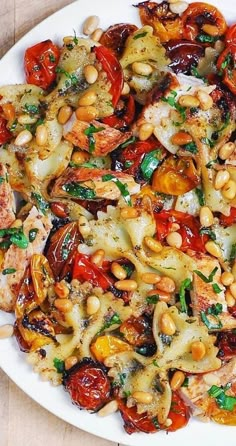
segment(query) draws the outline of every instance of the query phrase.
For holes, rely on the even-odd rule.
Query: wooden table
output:
[[[109,442],[79,430],[64,422],[52,415],[28,397],[10,381],[4,373],[0,370],[0,446],[41,446],[45,444],[52,446],[116,446],[116,443]],[[71,3],[71,0],[45,0],[41,1],[33,0],[0,0],[0,57],[21,37],[43,19],[57,10]]]

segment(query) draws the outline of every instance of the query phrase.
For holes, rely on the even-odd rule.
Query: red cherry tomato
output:
[[[134,99],[132,95],[127,96],[129,97],[124,97],[123,96],[122,101],[119,101],[118,106],[115,111],[113,115],[106,117],[102,119],[102,122],[110,126],[111,127],[119,129],[129,126],[133,121],[135,116],[135,103]],[[119,106],[120,102],[122,103],[120,108]]]
[[[229,44],[225,49],[220,55],[217,62],[217,68],[222,75],[223,79],[223,83],[228,87],[233,94],[236,94],[236,41],[235,43]]]
[[[102,288],[103,290],[107,290],[112,287],[114,282],[112,278],[106,273],[106,269],[97,266],[90,261],[89,256],[84,255],[79,253],[77,253],[75,258],[73,272],[73,279],[76,279],[82,282],[88,281],[94,285],[92,286],[97,286]]]
[[[218,336],[217,342],[217,346],[219,350],[218,356],[222,359],[224,360],[228,360],[236,356],[236,334],[232,332],[220,332]],[[235,306],[233,307],[227,308],[231,311],[229,311],[232,315],[232,316],[236,317],[236,308]],[[234,312],[231,312],[233,308]]]
[[[59,60],[60,52],[59,48],[50,40],[46,40],[35,45],[27,49],[25,53],[24,62],[24,66],[26,77],[27,82],[38,86],[44,89],[48,88],[56,78],[56,72],[55,70]]]
[[[7,120],[0,116],[0,145],[2,145],[9,141],[12,137],[12,136],[11,132],[7,129]]]
[[[171,407],[168,417],[168,418],[172,420],[172,424],[167,429],[168,432],[173,432],[186,426],[189,420],[190,416],[189,410],[186,406],[184,402],[176,392],[173,392],[172,396],[172,400]]]
[[[120,23],[111,26],[104,32],[99,42],[102,45],[112,50],[116,56],[120,56],[122,53],[124,49],[125,43],[128,37],[138,29],[135,25],[124,23]]]
[[[228,29],[225,36],[225,42],[228,44],[235,43],[236,45],[236,24],[235,24],[228,28]]]
[[[218,27],[218,36],[222,36],[225,32],[227,28],[226,22],[223,16],[219,10],[215,6],[202,2],[192,2],[188,7],[182,16],[183,30],[183,38],[193,41],[198,41],[199,35],[204,34],[208,35],[201,29],[205,25],[212,25]]]
[[[236,208],[231,207],[230,214],[229,216],[224,216],[226,215],[221,214],[220,219],[220,224],[224,226],[230,226],[236,223]]]
[[[154,433],[161,429],[158,427],[158,423],[155,423],[156,418],[150,418],[146,412],[138,415],[137,411],[136,406],[130,407],[128,408],[125,403],[125,400],[120,399],[118,402],[120,412],[122,417],[124,421],[124,428],[129,435],[135,432],[141,431],[147,433]]]
[[[112,96],[112,103],[115,108],[120,98],[123,86],[124,80],[122,67],[116,57],[111,50],[103,46],[94,47],[94,50],[96,57],[101,64],[104,71],[106,72],[108,79],[111,83],[111,87],[110,92]]]

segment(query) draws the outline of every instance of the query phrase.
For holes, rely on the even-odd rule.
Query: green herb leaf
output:
[[[6,178],[2,176],[0,176],[0,185],[4,183],[6,180]]]
[[[184,145],[181,147],[187,151],[192,152],[190,153],[197,154],[198,152],[198,150],[196,144],[194,142],[190,142],[190,143]]]
[[[70,182],[72,183],[64,184],[62,187],[62,189],[68,193],[70,195],[77,198],[88,200],[92,200],[96,198],[96,194],[95,193],[92,189],[86,187],[80,186],[78,183],[74,182]]]
[[[215,315],[216,316],[222,313],[223,309],[223,308],[222,304],[218,303],[217,304],[213,304],[212,306],[208,308],[206,312],[207,312],[207,314]]]
[[[147,32],[144,32],[134,35],[133,40],[136,40],[140,38],[145,37],[147,34]]]
[[[217,37],[212,36],[205,34],[199,34],[196,38],[197,41],[203,43],[212,43],[217,42],[215,41],[219,38]]]
[[[69,164],[70,167],[77,168],[83,167],[90,168],[97,168],[97,166],[95,164],[87,162],[88,163],[83,163],[79,164],[72,161],[70,161]]]
[[[31,197],[35,202],[36,200],[36,205],[38,208],[43,214],[43,215],[47,215],[46,214],[49,208],[49,205],[47,201],[38,193],[33,192],[31,193]]]
[[[88,137],[89,145],[89,152],[92,153],[95,149],[95,139],[93,135],[96,133],[100,132],[105,129],[103,128],[105,127],[96,127],[92,124],[90,124],[90,126],[86,129],[84,130],[84,134]]]
[[[129,398],[127,397],[131,396],[131,392],[129,391],[123,391],[123,394],[124,398]]]
[[[71,238],[71,237],[70,233],[67,233],[62,244],[61,252],[62,258],[62,260],[67,260],[68,257],[70,252],[70,249],[68,249],[68,243],[70,242]]]
[[[27,238],[21,229],[19,232],[12,235],[11,234],[10,241],[10,242],[14,244],[20,248],[22,249],[26,249],[28,247],[29,243],[28,239]]]
[[[7,268],[3,270],[2,273],[4,275],[12,274],[16,272],[16,269],[14,268]]]
[[[63,373],[65,369],[65,363],[64,361],[57,358],[55,358],[54,357],[53,362],[55,369],[56,367],[57,373]]]
[[[213,160],[211,160],[204,166],[207,168],[212,168],[212,166],[216,163],[218,163],[218,158],[217,158]]]
[[[179,295],[180,301],[181,312],[183,312],[187,313],[188,310],[185,297],[186,290],[190,290],[192,287],[192,283],[190,278],[187,278],[181,282]]]
[[[236,258],[236,243],[235,243],[233,244],[232,245],[230,255],[230,262],[233,262]]]
[[[37,105],[33,104],[28,104],[26,103],[22,109],[24,112],[30,115],[40,114],[39,113],[39,107]]]
[[[50,62],[55,63],[56,61],[56,59],[54,55],[53,54],[49,54],[49,58]]]
[[[211,148],[213,148],[215,144],[214,141],[213,141],[208,138],[202,138],[201,141],[202,143],[207,145]]]
[[[208,391],[208,393],[211,397],[215,399],[218,406],[222,409],[230,411],[233,411],[236,405],[236,397],[230,396],[229,396],[225,393],[226,391],[229,387],[227,386],[223,387],[219,387],[215,385],[213,385]]]
[[[189,385],[189,378],[187,377],[185,377],[185,379],[181,387],[188,387]]]
[[[156,359],[155,360],[154,358],[153,363],[154,366],[159,368],[159,365]]]
[[[219,294],[222,290],[217,283],[213,283],[212,285],[213,291],[217,294]]]
[[[198,72],[197,68],[193,66],[191,69],[191,74],[197,78],[200,79],[204,80],[202,81],[206,83],[207,83],[207,79]]]
[[[114,176],[110,174],[107,174],[102,177],[102,181],[104,182],[108,181],[112,181],[116,184],[120,191],[122,196],[127,204],[130,206],[132,206],[131,198],[130,195],[127,184],[123,183],[117,178]]]
[[[156,415],[153,419],[152,417],[152,421],[155,427],[155,428],[159,430],[160,428],[160,426],[157,418]]]
[[[116,313],[114,313],[112,317],[104,323],[104,324],[101,328],[96,334],[96,335],[100,335],[103,331],[109,328],[113,325],[120,325],[122,322],[119,315]]]
[[[120,385],[123,386],[125,385],[125,381],[127,377],[127,374],[125,373],[118,373],[119,379],[120,381]]]
[[[182,124],[186,119],[186,107],[181,106],[176,100],[177,92],[173,90],[171,91],[170,92],[170,96],[166,98],[166,97],[161,98],[162,101],[167,103],[172,107],[174,108],[179,112],[182,119],[182,122],[173,123],[178,126]]]
[[[119,146],[119,147],[123,149],[127,147],[129,145],[134,143],[135,141],[136,143],[137,138],[133,136],[129,138],[129,139]]]
[[[204,194],[202,190],[203,189],[197,188],[195,189],[194,190],[194,191],[197,196],[199,203],[200,206],[204,206],[205,204],[205,199]]]
[[[215,241],[216,240],[216,236],[214,232],[209,228],[204,227],[200,229],[199,232],[200,235],[204,235],[204,234],[208,235],[211,239],[211,240]]]
[[[130,160],[126,160],[128,161],[125,161],[124,166],[126,169],[130,168],[134,163],[134,162]]]
[[[146,302],[149,304],[156,304],[159,300],[159,296],[158,294],[154,294],[150,296],[149,295],[146,299]]]
[[[37,229],[39,228],[34,228],[30,230],[29,233],[29,241],[32,243],[35,239],[39,230]]]
[[[201,271],[195,270],[194,269],[194,273],[196,273],[205,283],[209,283],[213,281],[214,276],[216,273],[218,269],[218,267],[215,267],[212,271],[208,277],[204,275]]]
[[[122,264],[122,268],[126,271],[127,277],[128,278],[130,278],[134,270],[134,269],[133,265],[124,264],[123,266]]]
[[[215,316],[216,322],[215,324],[211,322],[208,318],[206,313],[202,311],[201,310],[200,314],[202,322],[206,325],[209,330],[214,330],[221,329],[223,325],[222,324],[220,320],[216,317]]]
[[[161,153],[162,152],[158,149],[157,149],[155,150],[154,150],[145,155],[143,160],[140,166],[144,179],[148,181],[151,177],[153,173],[160,163],[160,159],[159,157]]]

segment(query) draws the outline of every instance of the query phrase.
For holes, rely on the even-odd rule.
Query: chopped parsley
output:
[[[217,42],[215,41],[219,38],[217,37],[211,36],[203,33],[201,34],[199,34],[196,38],[197,41],[203,43],[212,43]]]
[[[78,39],[76,33],[75,29],[74,31],[73,29],[74,34],[73,41],[75,45],[78,45],[79,40]]]
[[[200,206],[204,206],[205,204],[205,199],[204,194],[202,190],[203,189],[197,188],[195,189],[194,190],[195,194],[197,195],[198,201]]]
[[[119,147],[123,149],[127,147],[129,145],[135,142],[136,142],[136,140],[137,138],[133,136],[129,138],[129,139],[119,146]]]
[[[225,58],[221,65],[219,74],[223,75],[222,74],[224,73],[222,73],[224,69],[225,69],[232,64],[234,64],[233,58],[231,53],[228,53]]]
[[[201,141],[202,143],[207,145],[211,148],[213,148],[215,144],[216,143],[208,138],[202,138]]]
[[[231,384],[228,384],[224,387],[219,387],[215,385],[214,385],[208,390],[208,394],[213,398],[215,399],[218,406],[222,409],[227,410],[232,412],[234,409],[236,405],[236,397],[230,396],[226,394],[226,392],[231,386]]]
[[[190,278],[187,278],[181,282],[179,296],[180,300],[180,304],[181,312],[183,312],[187,313],[188,309],[187,307],[186,300],[185,296],[186,290],[190,290],[192,287],[192,283]]]
[[[64,361],[57,358],[55,358],[54,357],[53,362],[55,369],[56,367],[57,373],[63,373],[65,369],[65,363]]]
[[[68,249],[68,243],[70,242],[71,238],[71,237],[70,233],[67,233],[62,244],[61,252],[62,260],[67,260],[70,252],[70,249]]]
[[[222,290],[217,283],[213,283],[212,285],[213,291],[217,294],[219,294]]]
[[[102,182],[111,181],[115,182],[116,185],[120,191],[122,196],[127,204],[129,205],[127,206],[132,206],[131,198],[130,195],[127,184],[126,183],[122,183],[119,179],[114,176],[110,174],[105,174],[107,175],[102,176]]]
[[[189,378],[187,377],[185,377],[185,379],[181,387],[188,387],[189,385]]]
[[[100,132],[105,129],[103,128],[105,127],[96,127],[92,124],[90,124],[90,126],[84,130],[84,134],[88,137],[89,145],[89,152],[92,153],[95,149],[95,139],[93,135],[96,133]]]
[[[95,193],[94,190],[90,189],[91,188],[84,187],[79,184],[75,182],[70,182],[72,183],[64,184],[62,187],[62,189],[70,195],[74,197],[87,200],[91,200],[97,197]]]
[[[122,322],[119,315],[116,313],[114,313],[112,317],[106,321],[99,331],[96,334],[98,335],[102,333],[105,330],[109,328],[113,325],[120,325]]]
[[[37,229],[39,228],[34,228],[30,230],[29,233],[29,241],[32,243],[35,239],[39,230]]]
[[[131,392],[129,391],[123,391],[123,394],[124,398],[127,398],[131,396]]]
[[[192,152],[190,153],[197,154],[198,152],[198,150],[196,145],[195,142],[193,142],[193,141],[181,147],[187,151]]]
[[[156,304],[159,300],[159,296],[158,294],[154,294],[150,296],[149,295],[146,299],[146,302],[149,304]]]
[[[146,36],[147,34],[147,32],[141,32],[143,33],[136,34],[133,38],[133,40],[137,40],[138,39]]]
[[[40,114],[39,113],[39,107],[37,105],[33,104],[28,104],[26,103],[22,109],[24,112],[30,115]]]
[[[43,215],[47,215],[46,214],[49,208],[49,204],[48,203],[39,193],[33,192],[31,193],[31,197],[36,203],[36,205],[40,211],[41,211]]]
[[[232,245],[230,255],[230,261],[233,262],[236,258],[236,243],[235,243],[233,244]]]
[[[218,158],[217,158],[213,160],[211,160],[204,166],[207,168],[212,168],[212,166],[216,163],[218,163]]]
[[[174,125],[178,126],[185,122],[186,118],[186,107],[181,106],[176,100],[177,92],[173,90],[171,91],[170,92],[170,96],[166,98],[166,97],[161,98],[162,101],[167,103],[172,107],[176,109],[179,113],[182,119],[182,122],[175,122]]]
[[[16,269],[14,268],[7,268],[3,270],[2,273],[4,275],[12,274],[16,272]]]
[[[218,303],[216,304],[214,306],[214,304],[205,311],[201,311],[200,314],[202,322],[206,325],[209,330],[214,329],[220,329],[222,328],[222,324],[219,318],[218,317],[219,314],[221,314],[223,309],[222,304]],[[212,322],[208,317],[209,314],[216,322],[217,323]]]
[[[216,239],[216,235],[211,229],[207,227],[204,227],[200,229],[199,234],[202,235],[206,234],[207,235],[211,238],[211,240],[215,241]]]
[[[199,72],[195,66],[194,65],[191,69],[191,74],[197,78],[200,79],[204,80],[202,81],[206,83],[207,83],[207,79],[199,73]]]
[[[0,176],[0,185],[4,183],[6,180],[6,178],[2,176]]]
[[[148,181],[152,176],[153,173],[160,163],[160,156],[161,152],[159,149],[155,149],[157,150],[154,150],[145,155],[143,160],[140,166],[144,179]]]
[[[60,73],[65,75],[69,80],[70,81],[66,81],[65,84],[66,88],[70,88],[72,86],[76,86],[78,83],[78,79],[76,75],[77,74],[71,74],[64,69],[60,67],[56,67],[55,71],[57,72],[55,73]]]

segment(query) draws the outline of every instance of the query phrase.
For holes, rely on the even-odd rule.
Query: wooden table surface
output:
[[[11,382],[4,373],[0,370],[0,446],[41,446],[45,444],[52,446],[116,446],[116,443],[109,442],[79,430],[64,422],[48,412],[33,401]],[[0,0],[0,58],[13,46],[15,42],[42,20],[57,10],[71,3],[71,0],[45,0],[41,1],[33,0]]]

